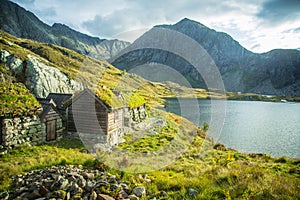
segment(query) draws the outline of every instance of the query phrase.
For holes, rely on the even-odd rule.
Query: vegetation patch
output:
[[[41,107],[41,106],[35,98],[24,85],[25,84],[19,83],[11,83],[7,81],[4,82],[0,82],[0,116],[3,117],[27,116],[33,115],[37,113]]]

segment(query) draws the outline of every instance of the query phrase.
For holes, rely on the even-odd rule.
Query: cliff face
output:
[[[128,48],[135,45],[138,41],[141,44],[146,41],[162,42],[167,39],[170,41],[176,41],[176,38],[167,38],[174,37],[170,34],[163,38],[155,38],[151,33],[156,27],[174,30],[196,41],[209,55],[218,68],[222,76],[226,90],[231,91],[252,92],[266,94],[300,96],[300,51],[296,50],[273,50],[269,52],[261,54],[257,54],[247,50],[231,37],[227,34],[218,32],[199,23],[188,19],[184,19],[174,25],[163,25],[157,26],[142,36]],[[159,49],[147,48],[142,48],[118,56],[112,63],[112,64],[121,69],[129,70],[140,65],[152,63],[159,63],[173,68],[184,76],[190,83],[193,87],[206,87],[206,86],[201,76],[194,67],[183,58],[173,53]],[[187,49],[187,51],[193,51],[193,49]]]
[[[6,0],[0,0],[0,29],[1,29],[17,37],[26,38],[45,43],[49,43],[62,46],[73,50],[79,53],[90,56],[95,58],[104,59],[109,59],[121,50],[129,45],[131,43],[117,40],[107,40],[89,36],[76,31],[63,24],[56,23],[51,26],[44,23],[40,20],[32,13],[26,10],[14,3]]]
[[[84,89],[82,84],[71,79],[54,67],[48,66],[42,62],[41,63],[41,58],[38,58],[32,55],[28,55],[28,59],[24,61],[20,60],[4,50],[0,50],[0,63],[4,63],[6,70],[11,72],[13,76],[17,77],[19,80],[23,79],[22,82],[24,82],[27,88],[37,97],[41,97],[45,98],[49,93],[74,93],[74,91],[80,90]]]

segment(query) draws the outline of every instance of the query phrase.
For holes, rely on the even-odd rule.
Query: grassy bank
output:
[[[275,199],[296,199],[300,197],[300,159],[291,159],[283,157],[279,158],[273,158],[267,155],[248,154],[243,154],[234,150],[228,149],[221,144],[214,144],[210,141],[205,139],[205,133],[199,128],[197,133],[187,150],[172,163],[161,169],[147,173],[137,174],[107,168],[109,172],[115,174],[128,182],[131,187],[141,185],[146,187],[147,195],[142,199],[150,199],[153,197],[160,199]],[[80,141],[72,140],[63,140],[63,141],[31,147],[26,147],[14,150],[0,158],[0,178],[1,186],[0,190],[7,190],[10,182],[10,177],[35,169],[43,168],[47,166],[68,164],[83,165],[83,167],[96,167],[103,166],[99,161],[94,159],[93,155],[86,153],[84,147]],[[163,146],[169,144],[168,138],[173,137],[180,123],[180,118],[173,115],[165,115],[168,122],[166,128],[162,129],[162,136],[156,135],[144,137],[128,143],[119,146],[128,152],[141,151],[154,152]],[[135,148],[138,143],[140,148]],[[165,141],[160,144],[160,140]]]

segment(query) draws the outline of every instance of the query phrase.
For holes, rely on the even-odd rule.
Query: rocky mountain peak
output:
[[[156,26],[178,31],[196,41],[210,56],[213,61],[220,71],[226,90],[239,92],[253,92],[263,94],[285,95],[294,96],[300,96],[300,52],[296,50],[275,50],[262,54],[253,53],[242,46],[228,34],[211,29],[198,22],[186,18],[173,25],[164,25]],[[128,70],[139,65],[147,64],[155,62],[172,67],[189,80],[190,84],[195,87],[206,87],[206,86],[201,76],[193,66],[170,52],[165,52],[158,49],[140,49],[142,50],[133,51],[119,57],[118,59],[114,60],[112,64],[119,68]],[[142,39],[146,41],[151,41],[151,38],[146,38],[152,36],[149,32],[140,37]]]
[[[51,26],[47,25],[39,19],[32,13],[26,10],[15,3],[11,2],[7,0],[0,0],[0,29],[1,29],[17,37],[25,38],[34,40],[45,43],[49,43],[62,46],[70,49],[82,54],[101,59],[108,59],[129,45],[130,43],[124,41],[114,40],[107,40],[101,39],[84,34],[72,29],[64,24],[55,23]],[[112,43],[109,46],[108,43]]]

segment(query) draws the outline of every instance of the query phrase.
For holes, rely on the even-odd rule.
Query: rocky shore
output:
[[[0,195],[0,199],[7,199],[30,200],[34,199],[43,200],[53,199],[70,200],[109,200],[118,199],[137,200],[146,195],[146,191],[145,187],[139,186],[131,188],[130,187],[128,182],[124,182],[115,175],[95,169],[83,169],[82,166],[77,166],[70,165],[66,166],[54,166],[38,170],[34,170],[22,175],[15,176],[9,192],[5,192]]]

